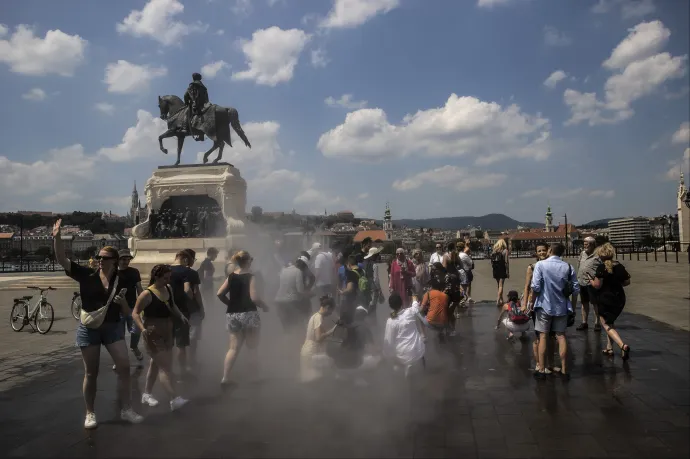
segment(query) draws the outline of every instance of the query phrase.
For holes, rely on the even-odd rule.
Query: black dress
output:
[[[602,280],[602,286],[597,292],[597,299],[599,315],[604,318],[606,324],[613,325],[625,306],[626,298],[623,286],[623,283],[631,277],[623,265],[614,261],[612,272],[608,272],[604,264],[599,265],[596,272],[596,277]]]

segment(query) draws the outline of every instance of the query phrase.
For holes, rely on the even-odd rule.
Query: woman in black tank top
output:
[[[260,289],[256,278],[251,269],[253,259],[247,251],[240,251],[233,256],[231,260],[235,270],[229,274],[227,279],[220,288],[217,294],[218,299],[226,306],[226,325],[230,335],[229,348],[225,356],[223,376],[220,387],[225,390],[230,384],[229,373],[233,366],[238,354],[244,343],[252,354],[250,358],[254,362],[258,357],[256,353],[259,340],[259,334],[261,323],[257,307],[267,311],[268,309],[260,298]]]
[[[146,380],[145,389],[142,395],[141,403],[152,407],[158,405],[158,401],[152,397],[151,393],[156,379],[160,375],[161,383],[170,396],[170,405],[172,410],[178,409],[188,401],[177,395],[172,374],[172,348],[173,326],[172,319],[174,315],[183,322],[187,322],[186,318],[175,305],[171,289],[168,284],[170,282],[171,268],[167,265],[155,265],[151,273],[149,287],[141,293],[137,299],[132,315],[134,321],[141,330],[144,341],[151,358]]]

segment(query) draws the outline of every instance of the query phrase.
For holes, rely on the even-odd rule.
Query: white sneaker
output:
[[[181,408],[190,401],[188,400],[183,398],[179,396],[174,398],[174,399],[170,401],[170,405],[171,411],[175,411]]]
[[[158,405],[159,403],[151,394],[143,393],[141,399],[141,403],[150,407],[154,407]]]
[[[133,424],[137,424],[142,422],[144,418],[140,415],[135,412],[132,408],[122,409],[120,414],[121,420],[129,422]]]
[[[93,429],[97,428],[98,424],[97,422],[95,413],[91,412],[90,412],[88,413],[87,413],[85,418],[84,427],[86,429]]]

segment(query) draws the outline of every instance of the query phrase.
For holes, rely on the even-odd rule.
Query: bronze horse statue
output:
[[[162,140],[166,138],[177,137],[178,142],[176,166],[180,164],[180,159],[185,137],[190,136],[194,133],[202,132],[213,141],[212,147],[204,154],[203,163],[207,163],[209,155],[218,148],[218,154],[213,163],[219,162],[222,156],[225,143],[232,147],[229,125],[232,127],[247,147],[252,148],[240,124],[237,109],[230,107],[222,107],[215,104],[209,104],[205,107],[201,116],[191,115],[189,109],[181,99],[174,95],[158,96],[160,114],[160,118],[167,122],[168,130],[159,136],[159,143],[161,151],[167,155],[168,151],[163,147]]]

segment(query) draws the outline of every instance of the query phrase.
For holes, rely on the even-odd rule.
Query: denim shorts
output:
[[[109,345],[124,339],[124,328],[121,321],[117,322],[105,322],[97,329],[88,328],[80,323],[76,331],[76,347],[87,347],[93,345]]]

